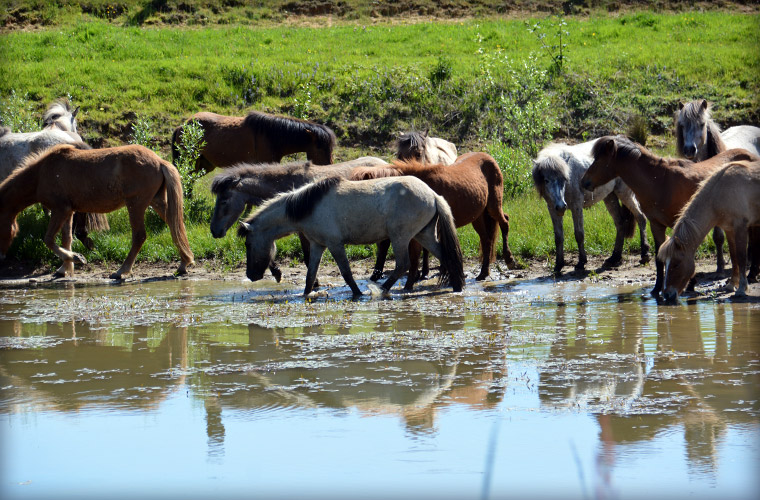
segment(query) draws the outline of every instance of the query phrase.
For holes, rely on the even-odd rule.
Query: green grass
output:
[[[677,101],[703,97],[713,102],[713,116],[723,125],[760,122],[760,35],[758,15],[720,11],[661,13],[649,11],[629,12],[611,16],[592,10],[588,16],[566,17],[568,35],[563,74],[558,75],[535,34],[528,31],[525,23],[548,22],[552,19],[479,19],[408,23],[387,21],[351,22],[348,14],[332,27],[280,26],[274,13],[267,24],[250,21],[267,17],[262,10],[247,14],[244,7],[214,13],[208,26],[184,20],[191,27],[151,26],[152,15],[162,24],[179,9],[172,1],[169,13],[143,13],[146,3],[127,1],[115,3],[92,1],[85,5],[34,3],[42,30],[0,32],[0,100],[13,92],[27,95],[34,113],[40,115],[49,101],[67,95],[82,108],[78,116],[82,137],[96,147],[127,143],[137,117],[152,121],[159,151],[166,158],[171,130],[199,109],[238,115],[252,109],[296,115],[327,123],[340,136],[336,161],[368,154],[389,158],[395,132],[416,127],[458,142],[461,153],[470,150],[502,151],[511,162],[504,172],[511,183],[505,205],[511,221],[510,243],[514,254],[523,258],[549,259],[554,251],[552,228],[544,203],[530,190],[528,151],[540,149],[548,133],[579,140],[625,131],[631,117],[641,115],[654,135],[650,144],[660,154],[672,154],[671,121]],[[218,257],[230,268],[244,260],[242,243],[233,235],[214,241],[208,230],[211,200],[208,175],[195,190],[206,203],[188,223],[190,245],[198,258]],[[501,115],[504,110],[522,112],[528,107],[498,108],[506,96],[519,103],[523,78],[531,78],[523,88],[537,89],[549,105],[537,119],[544,129],[520,131],[518,140],[504,130],[520,117]],[[31,209],[20,219],[23,233],[11,247],[10,256],[58,265],[41,242],[46,217]],[[129,229],[124,210],[110,215],[112,231],[95,237],[96,251],[82,251],[90,261],[122,261],[129,248]],[[606,256],[612,249],[614,225],[600,204],[585,213],[587,252]],[[178,259],[165,227],[149,217],[150,235],[137,261]],[[470,228],[461,228],[460,235],[466,256],[477,256],[477,238]],[[281,258],[299,259],[300,249],[294,236],[279,244]],[[566,219],[566,250],[576,251],[569,215]],[[372,257],[374,248],[358,247],[349,250],[352,257]],[[197,15],[213,5],[189,0]],[[626,252],[638,252],[638,238],[626,242]],[[123,9],[112,16],[102,9],[116,5]],[[505,141],[509,148],[493,147],[494,139]]]

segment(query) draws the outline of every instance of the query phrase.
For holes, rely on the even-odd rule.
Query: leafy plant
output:
[[[153,123],[149,118],[140,116],[138,115],[132,127],[132,135],[130,141],[131,144],[138,144],[149,148],[156,151],[155,144],[156,139],[153,130]]]
[[[196,163],[205,145],[203,126],[198,121],[194,119],[183,126],[180,140],[177,146],[178,154],[176,165],[182,178],[183,192],[186,199],[191,199],[193,195],[193,189],[195,182],[203,176],[203,172],[196,169]]]
[[[566,58],[567,39],[569,32],[566,28],[567,24],[563,16],[558,14],[554,16],[554,21],[548,19],[542,22],[537,22],[533,24],[526,22],[528,31],[536,35],[541,44],[542,49],[548,54],[552,61],[551,71],[558,75],[562,75]]]

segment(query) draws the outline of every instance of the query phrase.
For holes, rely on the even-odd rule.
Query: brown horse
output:
[[[184,274],[187,266],[193,263],[193,255],[189,247],[183,220],[183,201],[180,175],[175,167],[145,147],[134,145],[102,149],[79,149],[71,145],[58,145],[40,154],[31,156],[22,167],[13,172],[0,186],[0,258],[4,257],[18,231],[17,214],[32,203],[41,203],[52,212],[44,243],[65,262],[56,272],[57,275],[73,274],[74,262],[86,263],[84,256],[71,251],[71,224],[74,211],[97,213],[108,213],[126,205],[132,229],[132,247],[121,268],[110,277],[117,280],[130,273],[137,254],[146,238],[144,212],[150,206],[166,221],[182,261],[177,273]],[[61,232],[61,246],[56,245],[56,234]]]
[[[644,213],[649,220],[655,243],[655,255],[665,239],[666,228],[673,227],[681,210],[698,188],[700,183],[721,167],[732,161],[753,160],[757,158],[746,150],[740,149],[733,149],[720,154],[706,161],[697,163],[682,159],[666,158],[656,156],[644,147],[622,136],[606,136],[599,139],[592,149],[593,162],[581,180],[581,185],[589,191],[619,176],[632,189]],[[656,260],[656,282],[651,294],[656,297],[662,289],[663,277],[663,266],[661,261]]]
[[[721,227],[726,233],[728,240],[733,272],[726,286],[727,291],[735,291],[738,296],[745,295],[748,281],[746,277],[748,226],[760,226],[760,160],[753,162],[739,162],[731,163],[719,170],[701,184],[698,190],[685,207],[673,229],[672,237],[664,242],[658,253],[658,260],[664,262],[665,268],[663,298],[674,303],[694,275],[696,250],[712,227]]]
[[[205,145],[196,164],[196,171],[210,172],[217,167],[225,168],[242,163],[278,163],[286,155],[298,152],[306,152],[308,159],[318,165],[332,164],[336,138],[332,130],[326,126],[309,121],[252,111],[245,117],[226,116],[208,112],[198,112],[188,121],[197,120],[203,128]],[[183,125],[175,129],[172,138],[172,147],[173,159],[176,163]]]
[[[497,228],[501,228],[504,260],[509,267],[513,268],[515,264],[508,243],[509,222],[508,217],[502,210],[503,184],[502,174],[496,161],[487,153],[472,153],[463,154],[450,166],[440,165],[424,165],[416,161],[406,162],[395,161],[391,167],[356,168],[350,179],[356,180],[395,176],[414,176],[422,180],[449,203],[457,228],[471,223],[479,236],[482,258],[481,271],[475,280],[483,280],[489,275],[491,262],[495,259],[495,247]],[[420,250],[419,245],[412,241],[410,251],[411,265],[405,289],[411,289],[417,278],[417,266]],[[378,256],[372,278],[377,279],[381,276],[388,245],[378,245]]]

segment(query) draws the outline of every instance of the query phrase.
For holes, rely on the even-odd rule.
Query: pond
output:
[[[658,306],[643,287],[536,280],[509,280],[469,286],[460,295],[429,288],[413,295],[370,296],[351,302],[348,290],[307,302],[300,296],[301,286],[276,285],[270,282],[168,280],[107,286],[69,284],[0,290],[0,419],[2,431],[1,498],[295,498],[683,498],[757,498],[760,486],[756,470],[760,453],[760,303],[700,300],[677,306]]]

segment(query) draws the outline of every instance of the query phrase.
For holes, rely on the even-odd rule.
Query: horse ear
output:
[[[678,105],[678,109],[681,110],[685,107],[684,103],[679,101]]]
[[[708,103],[704,98],[701,103],[701,106],[702,110],[706,110],[708,106]]]
[[[72,118],[74,118],[76,117],[79,110],[80,110],[80,106],[77,106],[73,112],[72,113]]]

